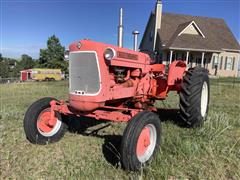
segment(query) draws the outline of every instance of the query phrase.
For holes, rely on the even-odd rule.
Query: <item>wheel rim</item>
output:
[[[51,115],[51,109],[49,108],[42,111],[38,117],[37,124],[37,128],[40,134],[46,137],[50,137],[56,134],[59,130],[62,124],[62,121],[59,120],[59,117],[54,117],[53,125],[50,125],[49,123]]]
[[[201,113],[202,117],[205,117],[207,111],[208,101],[208,86],[207,82],[204,82],[202,87],[201,100]]]
[[[144,127],[140,134],[138,138],[136,152],[138,160],[142,163],[144,163],[148,160],[149,160],[153,153],[156,145],[157,135],[156,129],[154,125],[150,124],[148,124],[148,125]]]

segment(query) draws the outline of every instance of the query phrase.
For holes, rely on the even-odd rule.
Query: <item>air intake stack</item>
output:
[[[133,50],[136,51],[138,50],[138,35],[140,34],[139,31],[135,31],[137,30],[133,31],[132,33],[134,37],[134,39]]]
[[[118,30],[118,45],[119,47],[123,47],[123,8],[121,8],[120,11],[119,23]]]

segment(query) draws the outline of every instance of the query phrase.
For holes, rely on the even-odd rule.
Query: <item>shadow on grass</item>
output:
[[[65,121],[66,125],[67,124],[69,132],[71,133],[85,135],[90,135],[96,133],[102,129],[97,129],[92,132],[88,133],[85,131],[89,128],[94,127],[100,124],[106,123],[106,121],[98,121],[92,118],[82,117],[78,117],[71,115],[64,117]]]
[[[178,126],[184,128],[187,126],[181,121],[179,113],[179,109],[158,109],[158,113],[159,117],[162,122],[166,122],[169,121]]]
[[[110,126],[112,122],[106,121],[99,121],[92,118],[83,117],[69,116],[65,117],[65,121],[68,126],[69,133],[80,134],[84,136],[90,136],[99,138],[104,139],[104,143],[102,146],[102,151],[105,158],[110,164],[116,167],[120,167],[120,149],[122,136],[120,135],[103,135],[98,132]],[[89,128],[99,126],[97,125],[101,125],[102,126],[93,130],[88,130]]]
[[[104,136],[104,144],[102,146],[102,151],[105,158],[109,163],[117,168],[121,166],[121,153],[120,155],[121,142],[122,136],[120,135],[108,135]]]
[[[84,136],[91,136],[99,138],[104,139],[104,143],[102,146],[102,151],[105,158],[110,164],[116,167],[120,167],[120,159],[121,155],[120,154],[121,142],[122,136],[120,135],[104,135],[99,133],[99,131],[104,129],[110,126],[112,122],[104,121],[99,121],[91,118],[83,117],[79,118],[74,116],[69,116],[67,121],[66,122],[69,128],[69,132],[71,133],[80,134]],[[179,119],[179,109],[158,109],[158,114],[162,122],[170,121],[171,122],[178,126],[183,127],[184,127],[180,120]],[[101,124],[103,124],[99,127],[89,131],[88,128],[95,127],[96,127]]]

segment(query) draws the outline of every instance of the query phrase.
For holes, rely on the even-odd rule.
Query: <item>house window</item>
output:
[[[233,63],[234,65],[233,61],[233,57],[226,57],[225,68],[225,70],[232,70],[233,68]]]
[[[219,56],[218,55],[214,55],[213,57],[212,64],[212,69],[215,69],[217,67],[218,69],[219,63]]]

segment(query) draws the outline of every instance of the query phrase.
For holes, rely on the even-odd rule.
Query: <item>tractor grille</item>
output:
[[[78,52],[76,53],[74,52],[69,54],[69,64],[70,70],[69,68],[70,88],[70,94],[88,95],[92,95],[97,94],[100,88],[100,81],[98,64],[96,54],[95,52]]]

